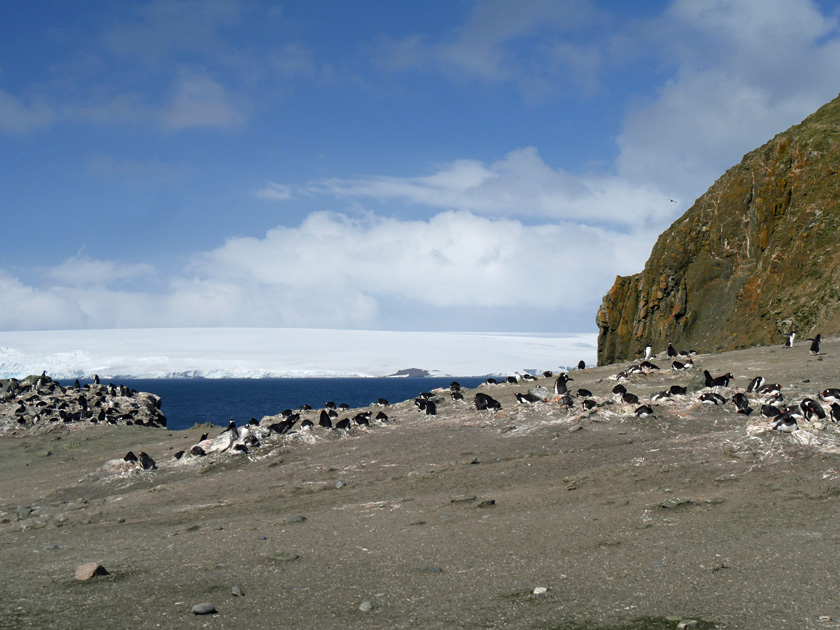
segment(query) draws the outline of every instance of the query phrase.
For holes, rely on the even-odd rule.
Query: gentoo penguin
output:
[[[591,399],[586,399],[581,403],[582,407],[586,410],[589,410],[597,406],[597,402],[595,400]]]
[[[519,404],[532,404],[540,401],[541,399],[537,396],[533,394],[529,393],[525,393],[515,392],[515,396]]]
[[[568,393],[567,382],[574,380],[565,373],[560,373],[558,377],[555,382],[554,390],[556,395],[560,396],[564,395]]]
[[[831,421],[836,423],[836,422],[840,421],[840,405],[836,402],[832,402],[830,409],[830,413]]]
[[[376,404],[383,407],[388,406],[389,406],[389,402],[387,399],[383,398],[379,398]]]
[[[826,414],[822,406],[814,400],[810,398],[804,398],[799,405],[805,418],[810,421],[816,418],[821,420],[826,418]]]
[[[672,385],[668,390],[671,395],[685,395],[687,392],[687,388],[682,386],[676,385]]]
[[[733,396],[732,401],[736,406],[737,412],[746,415],[750,415],[753,410],[749,405],[749,401],[747,397],[742,393],[738,392]]]
[[[829,388],[824,390],[820,393],[819,397],[823,400],[830,403],[840,403],[840,389],[836,388]]]
[[[670,391],[666,390],[654,393],[651,397],[651,402],[657,402],[670,399],[672,395]]]
[[[775,421],[771,427],[772,429],[784,432],[793,432],[798,428],[796,418],[789,413],[785,412],[776,417]]]
[[[138,459],[136,455],[131,451],[130,451],[124,456],[123,461],[128,462],[138,462]]]
[[[666,353],[668,357],[674,357],[678,356],[678,352],[675,349],[670,342],[668,344]]]
[[[817,355],[820,353],[821,345],[821,334],[817,334],[813,339],[807,339],[812,342],[810,348],[810,355]]]
[[[98,375],[96,374],[94,374],[94,384],[99,385],[100,383],[100,379]]]
[[[577,366],[577,369],[582,370],[584,370],[586,367],[585,361],[584,360],[580,360]]]
[[[705,387],[717,387],[719,386],[728,387],[731,379],[734,378],[732,374],[728,373],[721,376],[716,377],[712,377],[708,370],[704,370],[705,382]]]
[[[464,401],[464,397],[462,393],[459,391],[452,391],[450,394],[453,401]]]
[[[779,408],[771,405],[762,405],[761,410],[761,416],[768,418],[773,418],[777,417],[784,412]]]
[[[490,396],[481,392],[475,394],[474,403],[477,410],[497,409],[502,410],[501,404]]]
[[[461,386],[459,382],[455,381],[452,381],[449,386],[450,392],[458,392],[461,390]]]
[[[647,360],[654,358],[653,349],[651,344],[649,344],[645,347],[644,354],[644,359]]]
[[[627,391],[625,386],[621,384],[617,384],[612,390],[612,393],[620,397],[620,396],[624,395]]]
[[[653,408],[649,405],[643,405],[635,409],[634,414],[636,418],[642,418],[647,417],[653,415]]]
[[[622,395],[622,401],[626,404],[636,404],[640,401],[637,395],[627,392]]]
[[[784,336],[787,338],[785,339],[784,348],[791,348],[793,347],[796,331],[792,330],[791,332]]]
[[[593,396],[592,392],[590,390],[583,388],[579,388],[577,391],[577,396],[583,398],[588,398]]]
[[[761,376],[755,376],[750,382],[747,388],[747,393],[754,393],[764,386],[766,380]]]
[[[345,430],[349,430],[351,422],[349,418],[345,418],[340,420],[335,424],[335,429]]]
[[[388,415],[381,411],[376,415],[375,420],[381,422],[386,422],[389,420]]]
[[[150,456],[144,452],[140,452],[138,457],[141,467],[145,470],[150,470],[156,468],[156,464]]]
[[[549,370],[543,372],[543,377],[546,378],[552,378],[553,376],[553,372]]]
[[[722,396],[713,392],[703,393],[699,398],[700,402],[704,404],[722,405],[726,403],[726,399]]]
[[[328,414],[326,410],[321,410],[318,424],[322,427],[330,429],[333,427],[333,424],[329,414]]]

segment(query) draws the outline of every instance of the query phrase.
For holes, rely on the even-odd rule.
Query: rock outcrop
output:
[[[161,398],[154,394],[136,391],[122,385],[89,384],[81,386],[64,387],[45,374],[29,376],[23,379],[0,379],[0,434],[21,429],[37,431],[51,426],[79,423],[122,425],[137,425],[153,427],[166,427],[166,419],[161,410]]]
[[[671,341],[676,348],[710,352],[781,343],[785,333],[796,329],[798,340],[820,332],[823,336],[840,334],[840,176],[840,96],[803,121],[745,156],[741,163],[727,171],[694,205],[659,237],[642,273],[617,279],[597,311],[599,365],[636,358],[648,343],[660,351]]]

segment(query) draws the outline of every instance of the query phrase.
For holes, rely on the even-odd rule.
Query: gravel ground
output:
[[[196,443],[205,426],[182,431],[125,426],[56,427],[49,432],[0,438],[0,580],[0,628],[551,628],[562,629],[677,628],[681,620],[698,619],[701,628],[840,629],[840,603],[833,586],[840,573],[840,532],[836,523],[840,494],[840,435],[831,422],[803,424],[794,435],[775,432],[757,416],[736,414],[734,405],[700,405],[702,371],[734,373],[732,387],[719,390],[728,400],[757,374],[779,384],[790,402],[840,384],[840,341],[827,340],[820,356],[810,356],[807,344],[695,356],[694,371],[675,373],[664,356],[652,361],[663,369],[622,382],[643,401],[674,383],[696,391],[654,406],[655,416],[636,419],[633,406],[616,402],[611,391],[624,364],[573,371],[570,389],[589,388],[601,405],[584,413],[578,397],[570,411],[555,401],[517,405],[514,396],[534,383],[480,387],[503,404],[502,411],[480,411],[441,394],[437,416],[420,416],[411,400],[388,407],[389,423],[345,432],[302,431],[240,456],[224,454],[175,461],[172,454]],[[158,463],[156,471],[116,473],[104,464],[129,452],[147,451]],[[74,570],[85,562],[99,562],[110,574],[77,581]],[[199,603],[212,603],[217,613],[197,616],[190,610]],[[541,379],[538,384],[551,388],[555,379]]]

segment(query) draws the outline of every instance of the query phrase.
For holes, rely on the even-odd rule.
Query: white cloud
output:
[[[620,176],[636,182],[649,182],[689,201],[705,191],[724,170],[739,161],[741,156],[802,119],[836,96],[840,82],[840,43],[836,36],[837,19],[823,16],[815,4],[807,0],[775,0],[759,3],[735,3],[718,0],[678,0],[657,20],[663,54],[679,60],[674,76],[663,85],[655,98],[630,110],[618,141],[621,151],[617,163]]]
[[[284,201],[291,200],[293,197],[291,190],[289,186],[270,181],[265,187],[256,192],[256,197],[272,201]]]
[[[182,71],[175,82],[172,101],[162,112],[162,119],[165,125],[177,129],[210,126],[228,127],[242,125],[247,119],[251,109],[244,103],[239,102],[220,84],[205,73]]]
[[[297,227],[276,227],[261,238],[232,238],[218,248],[195,257],[190,264],[159,284],[156,292],[107,289],[112,280],[134,278],[151,271],[143,265],[124,265],[83,259],[67,261],[49,275],[60,284],[46,291],[30,288],[4,273],[4,310],[0,309],[0,329],[93,327],[248,326],[375,328],[383,321],[401,321],[403,328],[425,329],[424,313],[444,313],[451,309],[487,311],[486,320],[501,330],[522,329],[522,320],[493,317],[492,313],[541,314],[555,313],[561,326],[567,312],[594,311],[603,288],[612,282],[616,271],[630,272],[642,264],[648,249],[637,246],[638,239],[652,241],[654,232],[637,232],[632,236],[571,223],[527,225],[515,220],[486,218],[464,211],[447,211],[423,221],[319,212],[309,216]],[[97,282],[78,282],[80,274]]]
[[[139,263],[129,264],[110,261],[95,260],[80,255],[66,260],[58,266],[47,270],[46,274],[48,278],[65,286],[104,286],[118,282],[156,276],[156,270],[151,264]]]
[[[379,176],[355,179],[330,179],[316,182],[309,187],[310,192],[336,196],[368,198],[383,202],[400,201],[434,208],[468,210],[475,213],[493,216],[527,216],[592,224],[612,223],[624,226],[635,226],[669,220],[673,211],[665,195],[652,187],[632,184],[622,178],[596,175],[576,176],[545,164],[533,146],[509,152],[503,159],[488,165],[476,160],[460,160],[444,165],[430,175],[407,177]]]
[[[47,127],[55,120],[55,113],[53,107],[41,102],[26,104],[14,96],[0,89],[0,133],[26,133],[41,128]]]

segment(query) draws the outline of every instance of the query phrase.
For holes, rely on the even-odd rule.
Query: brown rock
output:
[[[740,164],[728,170],[690,209],[659,237],[641,274],[617,278],[598,311],[598,362],[602,365],[636,358],[649,342],[660,353],[670,341],[677,349],[717,352],[762,345],[782,344],[786,333],[795,329],[799,340],[820,333],[825,337],[840,334],[840,312],[836,307],[840,294],[840,242],[835,238],[840,225],[840,97],[827,104],[805,120],[745,156]]]
[[[100,564],[96,562],[90,562],[77,566],[75,573],[75,579],[82,581],[87,581],[97,576],[109,575],[109,572]]]

